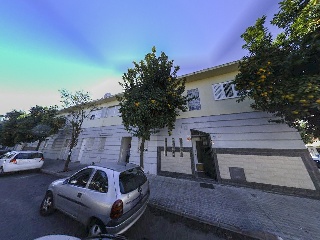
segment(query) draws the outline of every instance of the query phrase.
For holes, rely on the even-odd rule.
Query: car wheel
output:
[[[3,166],[1,166],[0,169],[0,175],[4,174]]]
[[[53,196],[52,192],[48,191],[50,192],[47,192],[40,206],[40,214],[43,216],[47,216],[51,214],[55,211],[54,207]]]
[[[98,235],[102,234],[105,234],[107,232],[105,227],[103,223],[100,221],[96,219],[93,219],[90,223],[88,229],[88,237],[100,236]]]

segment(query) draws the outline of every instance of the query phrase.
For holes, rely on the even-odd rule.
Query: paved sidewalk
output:
[[[151,196],[149,202],[151,206],[156,207],[181,216],[182,217],[195,220],[209,225],[215,228],[234,232],[238,234],[239,239],[266,239],[313,240],[320,239],[320,201],[312,199],[270,193],[248,188],[223,185],[208,181],[178,179],[167,177],[152,175],[148,175],[150,183]],[[69,176],[85,166],[76,162],[71,162],[69,166],[70,172],[61,172],[64,165],[64,160],[54,160],[46,159],[42,169],[43,172],[63,177]]]

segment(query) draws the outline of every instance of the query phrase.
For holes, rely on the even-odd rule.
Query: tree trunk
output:
[[[72,138],[70,144],[68,155],[67,159],[66,159],[64,167],[63,172],[65,172],[69,171],[69,168],[68,167],[71,160],[71,156],[72,150],[75,144],[74,144],[76,140],[77,139]]]
[[[69,152],[68,155],[67,159],[66,159],[64,167],[63,172],[68,172],[69,170],[69,168],[68,167],[71,160],[71,152]]]
[[[69,150],[67,159],[66,159],[64,167],[63,172],[65,172],[69,171],[69,168],[68,167],[71,160],[71,149],[72,151],[71,147]]]
[[[143,160],[144,154],[144,149],[145,139],[143,138],[141,139],[140,150],[140,165],[143,169],[144,167],[144,158]]]
[[[36,148],[36,151],[38,151],[40,146],[43,141],[44,140],[39,140]]]

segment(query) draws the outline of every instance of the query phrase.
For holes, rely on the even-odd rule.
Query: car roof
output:
[[[110,162],[106,163],[96,163],[93,165],[90,166],[95,166],[110,169],[119,172],[123,172],[123,171],[138,167],[139,167],[138,165],[130,163],[116,162]]]
[[[15,151],[11,151],[9,152],[16,153],[43,153],[39,151],[19,151],[13,150]]]

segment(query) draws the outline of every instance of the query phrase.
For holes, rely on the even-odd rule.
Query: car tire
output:
[[[40,215],[45,216],[51,215],[55,210],[54,207],[54,203],[53,196],[52,192],[48,191],[45,196],[40,206]]]
[[[106,229],[104,225],[101,221],[97,219],[92,219],[88,227],[88,237],[100,236],[98,235],[102,234],[106,234],[107,233]]]

